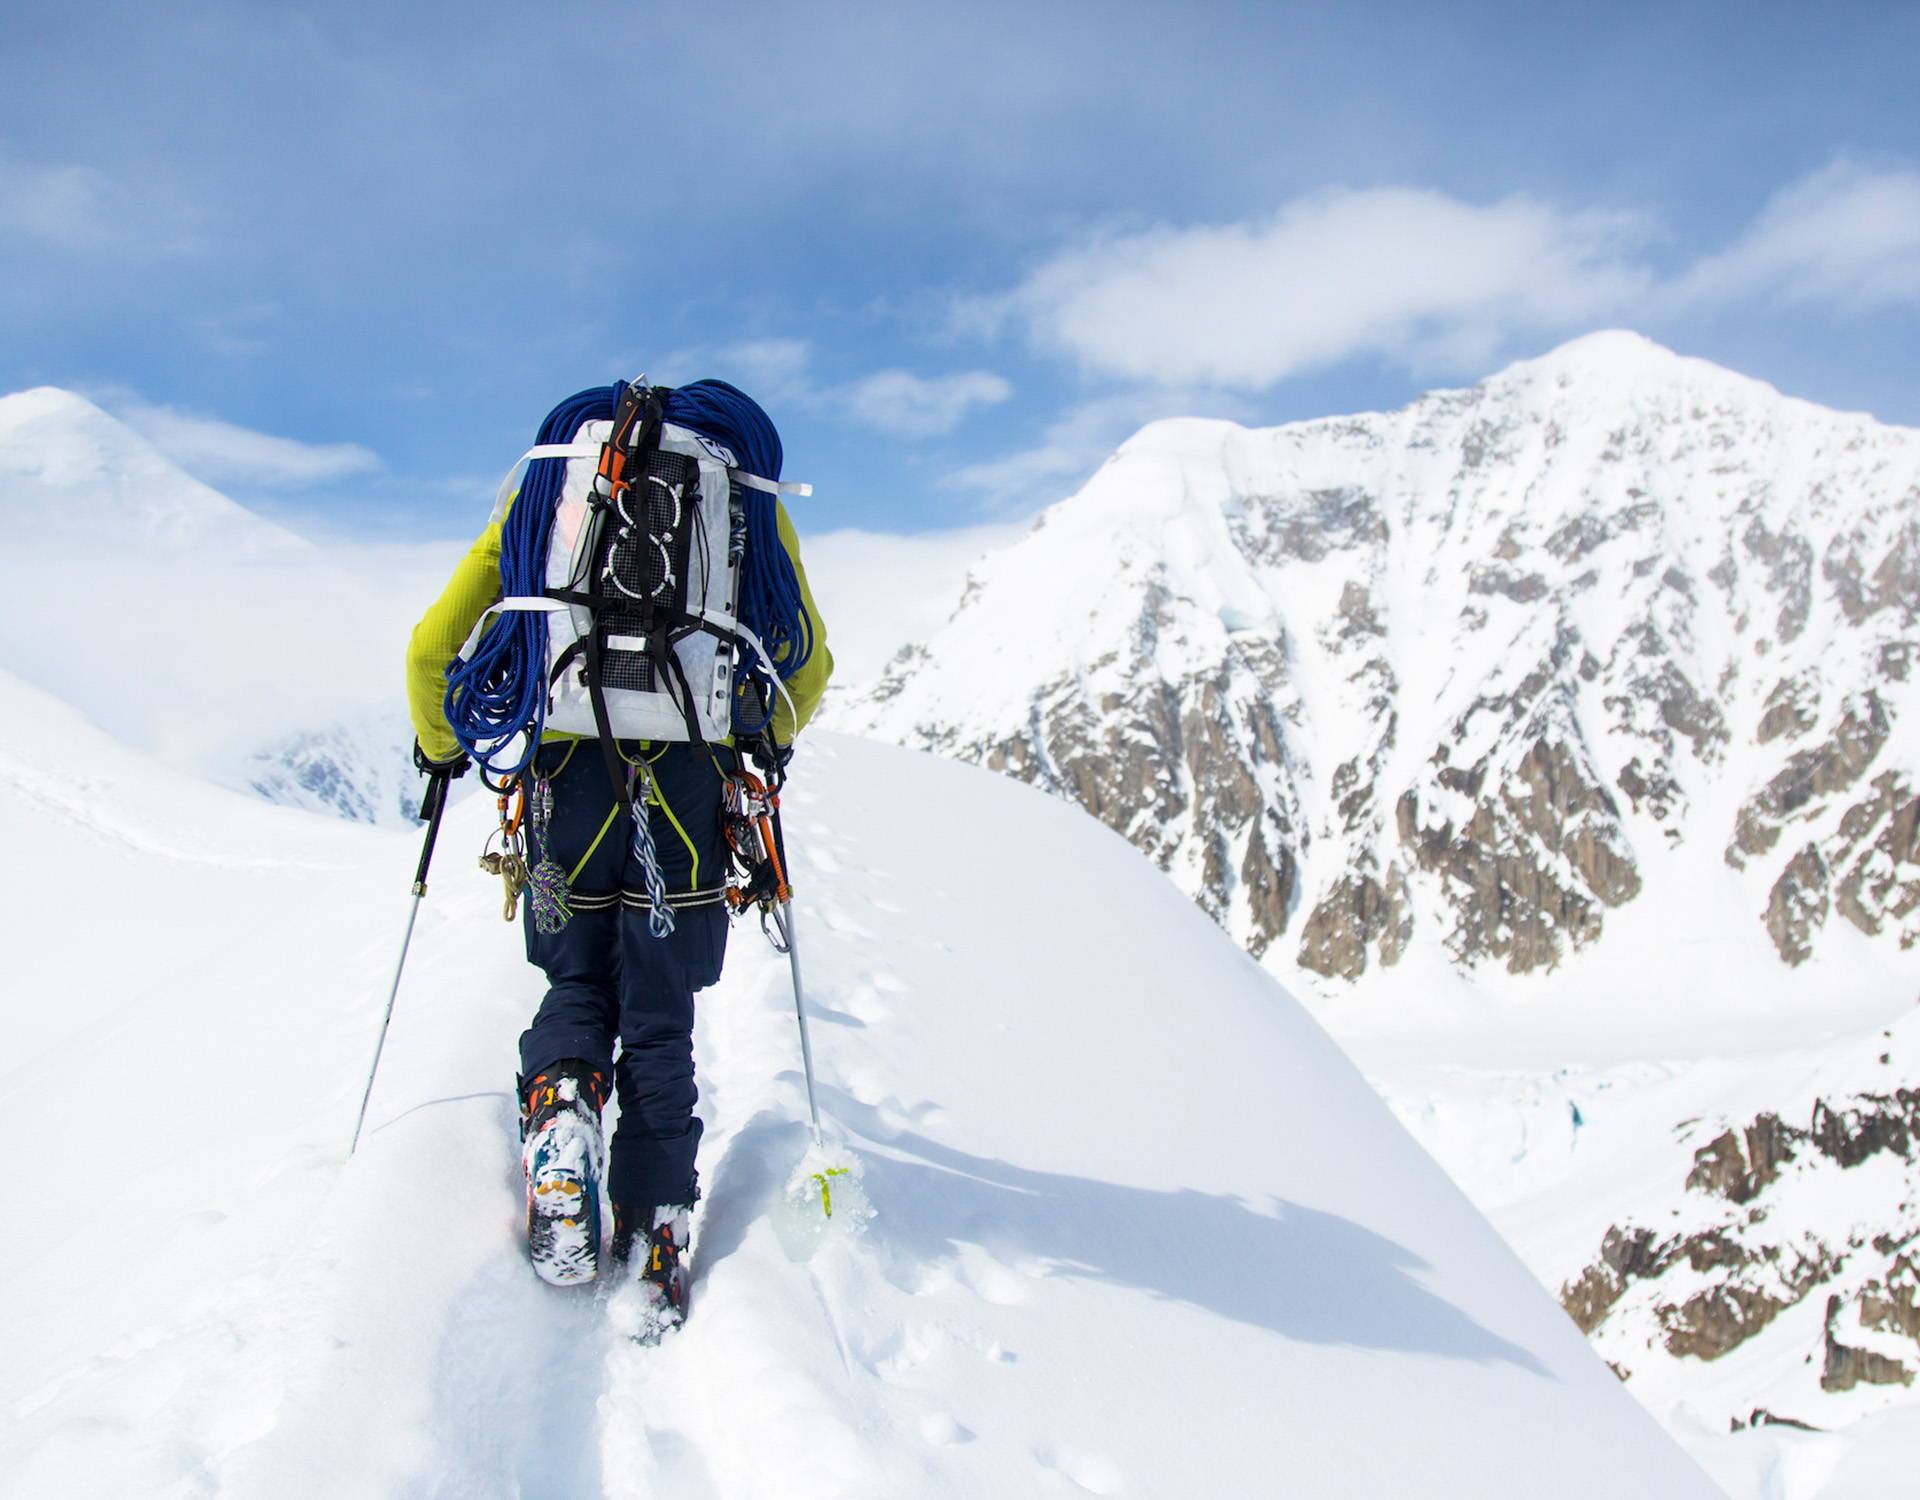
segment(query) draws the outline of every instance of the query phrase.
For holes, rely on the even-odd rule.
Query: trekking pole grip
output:
[[[452,779],[450,772],[430,772],[428,786],[422,800],[420,817],[429,823],[413,886],[413,895],[420,896],[425,894],[427,875]]]

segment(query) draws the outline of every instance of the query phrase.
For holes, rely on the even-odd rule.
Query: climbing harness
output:
[[[497,792],[512,795],[532,771],[543,733],[573,733],[596,740],[617,807],[630,818],[633,854],[643,870],[650,932],[665,938],[676,926],[646,808],[657,799],[651,772],[627,765],[618,749],[622,739],[717,744],[729,738],[770,740],[774,700],[813,652],[816,633],[778,527],[777,495],[810,493],[810,487],[779,481],[783,454],[776,430],[755,402],[724,382],[703,381],[677,390],[641,379],[582,392],[557,405],[501,487],[494,518],[501,526],[501,596],[484,614],[449,670],[444,710],[456,737]],[[551,794],[534,774],[534,865],[503,812],[499,849],[482,854],[482,867],[504,880],[509,920],[522,891],[532,889],[532,919],[541,933],[557,932],[580,905],[545,846]]]

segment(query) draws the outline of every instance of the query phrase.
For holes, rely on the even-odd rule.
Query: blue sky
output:
[[[787,438],[789,476],[817,484],[802,525],[918,531],[1017,517],[1071,490],[1115,443],[1153,416],[1205,414],[1263,423],[1402,402],[1599,326],[1627,326],[1826,403],[1920,425],[1920,115],[1911,81],[1920,7],[1148,4],[487,5],[12,4],[0,9],[0,391],[51,382],[93,394],[228,493],[316,533],[409,539],[469,533],[547,407],[572,389],[644,370],[668,380],[720,374],[760,396]]]

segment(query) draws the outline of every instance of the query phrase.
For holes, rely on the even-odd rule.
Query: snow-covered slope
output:
[[[1894,972],[1920,975],[1920,848],[1914,837],[1920,742],[1914,671],[1920,633],[1920,434],[1825,410],[1628,333],[1589,336],[1465,390],[1436,392],[1399,411],[1257,430],[1189,419],[1148,426],[1022,541],[979,565],[955,617],[833,723],[1003,770],[1074,800],[1147,851],[1200,904],[1281,975],[1330,992],[1424,952],[1469,973],[1544,974],[1597,950],[1637,906],[1672,914],[1690,931],[1749,945],[1770,969],[1869,945]]]
[[[1901,1300],[1920,1226],[1920,1134],[1915,1128],[1915,996],[1876,1019],[1830,1012],[1816,991],[1800,1009],[1733,1023],[1668,1025],[1630,1008],[1607,1056],[1550,1001],[1527,1011],[1500,1009],[1477,1025],[1351,1039],[1360,1062],[1402,1120],[1568,1307],[1637,1397],[1742,1496],[1819,1494],[1844,1451],[1920,1416],[1909,1379],[1920,1366],[1920,1332]],[[1754,1417],[1807,1424],[1844,1437],[1805,1438],[1780,1425],[1753,1441]],[[1898,1493],[1834,1480],[1833,1495]]]
[[[1705,1416],[1744,1425],[1759,1415],[1837,1427],[1909,1401],[1920,1362],[1920,1126],[1920,1014],[1910,1013],[1889,1027],[1801,1058],[1799,1069],[1756,1070],[1743,1092],[1761,1102],[1736,1119],[1723,1110],[1676,1130],[1672,1145],[1650,1152],[1665,1176],[1640,1195],[1635,1213],[1589,1240],[1580,1272],[1568,1275],[1562,1299],[1605,1354],[1656,1408],[1684,1399]],[[1559,1233],[1572,1231],[1580,1216],[1566,1214]]]
[[[461,546],[313,546],[187,475],[132,429],[70,391],[43,388],[0,397],[0,598],[0,665],[86,712],[113,734],[174,767],[278,800],[351,818],[404,825],[409,789],[400,784],[411,736],[395,692],[404,630],[440,588]]]
[[[264,554],[305,548],[308,543],[250,512],[186,472],[135,431],[76,394],[51,386],[0,396],[0,517],[12,545],[45,540],[88,546],[107,538],[169,553]]]
[[[517,1249],[512,1047],[539,988],[472,857],[488,809],[470,802],[450,816],[360,1157],[340,1163],[406,902],[414,840],[261,804],[163,772],[18,682],[0,675],[0,834],[14,851],[0,882],[15,939],[4,947],[4,1128],[21,1169],[6,1174],[0,1271],[9,1357],[0,1368],[0,1470],[21,1493],[75,1495],[919,1496],[1053,1493],[1517,1496],[1707,1495],[1710,1487],[1627,1396],[1559,1311],[1297,1005],[1122,842],[1058,802],[963,766],[829,736],[808,747],[790,806],[825,1109],[833,1132],[858,1154],[877,1215],[865,1234],[790,1260],[768,1210],[805,1137],[785,970],[750,929],[737,930],[727,978],[701,1002],[706,1198],[695,1231],[694,1321],[657,1352],[616,1340],[594,1298],[537,1285]]]

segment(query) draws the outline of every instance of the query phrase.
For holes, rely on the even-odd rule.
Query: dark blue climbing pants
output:
[[[620,1220],[645,1226],[653,1206],[692,1203],[697,1195],[695,1159],[703,1124],[692,1112],[697,1098],[693,1058],[694,996],[721,973],[728,923],[722,892],[726,870],[721,822],[723,778],[711,750],[697,745],[622,743],[623,760],[647,763],[657,792],[648,819],[676,922],[672,934],[655,938],[649,927],[647,889],[629,818],[620,812],[597,741],[561,742],[543,745],[534,768],[551,782],[552,811],[544,853],[570,873],[572,917],[556,935],[539,934],[532,921],[530,901],[523,917],[528,959],[545,971],[550,988],[519,1044],[523,1080],[566,1058],[581,1058],[613,1076],[620,1117],[610,1152],[607,1190]],[[542,856],[529,826],[529,861]]]

